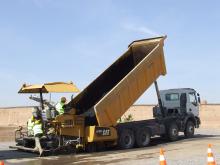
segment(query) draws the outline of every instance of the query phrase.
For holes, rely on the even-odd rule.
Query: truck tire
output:
[[[148,145],[150,142],[150,133],[148,129],[146,128],[140,128],[136,131],[135,136],[135,138],[137,147],[144,147],[148,146]]]
[[[174,121],[173,123],[169,124],[167,130],[167,136],[169,141],[174,141],[178,140],[179,132],[179,130],[177,125]]]
[[[134,134],[132,130],[128,129],[123,129],[119,136],[119,140],[118,143],[120,148],[123,149],[128,149],[133,148],[135,141]]]
[[[92,143],[87,143],[85,149],[85,151],[89,153],[96,152],[96,144],[91,142]]]
[[[184,134],[186,138],[192,138],[194,135],[195,126],[193,122],[189,120],[186,124],[186,127],[184,131]]]
[[[160,137],[162,140],[168,140],[167,134],[161,134]]]

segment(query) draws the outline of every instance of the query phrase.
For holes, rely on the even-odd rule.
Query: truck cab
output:
[[[194,134],[194,129],[199,127],[200,124],[199,111],[200,95],[194,89],[190,88],[179,88],[177,89],[160,90],[159,92],[159,96],[161,104],[162,105],[156,106],[153,109],[153,115],[156,120],[160,123],[162,123],[165,127],[165,134],[161,134],[166,136],[172,141],[177,140],[178,136],[178,132],[184,132],[185,136],[185,137],[189,138],[193,136]]]
[[[199,108],[200,98],[199,94],[193,89],[191,88],[178,88],[180,89],[175,89],[161,90],[160,93],[163,107],[166,109],[166,113],[167,115],[175,113],[182,114],[182,115],[187,114],[191,114],[198,117],[199,115]]]

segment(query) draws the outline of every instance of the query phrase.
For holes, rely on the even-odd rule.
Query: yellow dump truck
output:
[[[167,116],[165,108],[163,107],[156,80],[161,75],[166,75],[166,69],[163,48],[165,37],[157,37],[148,39],[133,41],[128,47],[127,51],[121,56],[89,85],[67,104],[64,106],[65,112],[63,115],[59,115],[47,122],[54,130],[53,134],[49,136],[46,131],[45,134],[46,138],[42,139],[41,143],[45,151],[53,152],[63,150],[74,150],[80,148],[89,152],[91,152],[101,148],[116,145],[122,149],[127,149],[135,146],[140,147],[148,146],[151,137],[158,135],[164,136],[166,135],[172,140],[176,140],[179,131],[184,131],[187,129],[193,129],[185,126],[189,118],[194,123],[193,128],[198,126],[200,121],[194,117],[190,116],[183,118],[177,116]],[[154,82],[155,85],[159,102],[160,111],[162,115],[155,115],[155,119],[122,123],[117,122],[120,118],[133,104]],[[17,145],[16,148],[29,150],[28,146]]]

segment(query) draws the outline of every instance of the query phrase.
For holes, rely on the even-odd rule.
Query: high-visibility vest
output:
[[[59,115],[63,114],[64,112],[64,107],[63,109],[64,103],[60,102],[58,104],[57,102],[56,109],[58,111]]]
[[[42,125],[42,123],[36,123],[35,121],[33,128],[34,136],[38,134],[43,134]]]
[[[27,123],[28,134],[31,135],[33,135],[33,131],[34,121],[33,123],[32,119],[29,119]]]

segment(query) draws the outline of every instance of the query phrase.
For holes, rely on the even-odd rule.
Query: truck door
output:
[[[187,113],[186,108],[187,110],[187,97],[186,93],[181,93],[180,98],[180,111],[181,115],[185,115]]]
[[[187,101],[188,99],[187,104],[187,111],[188,113],[192,113],[194,116],[198,116],[199,114],[199,105],[196,97],[196,93],[194,92],[189,92],[188,94],[188,98]]]

